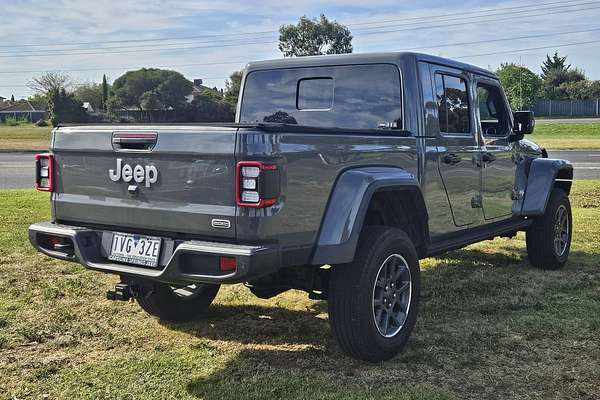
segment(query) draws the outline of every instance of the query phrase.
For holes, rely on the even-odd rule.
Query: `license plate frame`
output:
[[[162,244],[162,238],[153,236],[141,235],[125,233],[115,232],[112,236],[110,249],[108,257],[109,260],[128,264],[132,264],[155,269],[158,265]]]

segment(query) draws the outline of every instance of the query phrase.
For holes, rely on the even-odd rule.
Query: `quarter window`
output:
[[[509,121],[509,114],[503,97],[500,88],[496,86],[487,84],[479,83],[477,86],[477,101],[482,134],[486,137],[505,137],[510,134]]]
[[[445,133],[470,133],[470,115],[467,86],[466,81],[462,78],[444,74],[435,73],[436,89],[436,94],[438,106],[438,115],[440,128],[440,132]]]

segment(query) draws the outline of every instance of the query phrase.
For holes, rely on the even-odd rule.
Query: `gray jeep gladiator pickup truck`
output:
[[[235,124],[65,126],[54,129],[49,153],[36,156],[36,188],[51,192],[52,220],[33,224],[29,229],[30,242],[42,253],[60,259],[79,262],[87,268],[121,276],[121,282],[106,295],[111,299],[134,299],[150,314],[169,320],[190,320],[203,314],[214,299],[221,284],[244,283],[257,297],[268,298],[293,288],[305,291],[314,299],[327,299],[331,328],[342,350],[354,357],[374,362],[391,358],[402,350],[416,321],[420,290],[419,259],[499,236],[510,236],[525,230],[529,262],[540,269],[561,269],[569,255],[572,224],[569,196],[573,175],[572,165],[563,160],[549,159],[545,150],[523,137],[534,130],[534,120],[531,112],[512,112],[497,76],[486,70],[442,58],[412,53],[388,53],[295,58],[251,63],[245,68]]]

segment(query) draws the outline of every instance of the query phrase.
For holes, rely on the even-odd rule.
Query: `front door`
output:
[[[480,152],[469,99],[469,76],[461,71],[443,67],[432,67],[438,108],[439,132],[439,168],[450,204],[454,223],[458,227],[465,227],[476,224],[480,220],[481,210],[481,168],[478,161]]]
[[[509,136],[512,131],[509,107],[498,82],[488,79],[478,79],[475,84],[476,88],[477,123],[483,142],[481,153],[482,177],[482,203],[485,220],[489,220],[510,217],[512,213],[513,198],[515,200],[514,184],[516,168],[514,143],[509,141]]]

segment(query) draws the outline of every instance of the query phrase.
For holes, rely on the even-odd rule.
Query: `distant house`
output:
[[[203,80],[201,79],[194,79],[193,81],[193,85],[192,92],[188,95],[186,97],[186,101],[187,103],[191,103],[194,99],[194,97],[200,95],[203,91],[208,90],[216,93],[223,94],[219,91],[215,89],[217,88],[211,88],[203,85]]]
[[[47,104],[44,102],[23,100],[13,102],[9,101],[5,101],[1,104],[9,106],[5,107],[0,106],[0,122],[4,122],[7,117],[13,117],[19,119],[26,119],[32,122],[35,122],[41,119],[45,119],[47,116]]]
[[[0,97],[0,102],[3,102],[7,99],[1,96]]]

